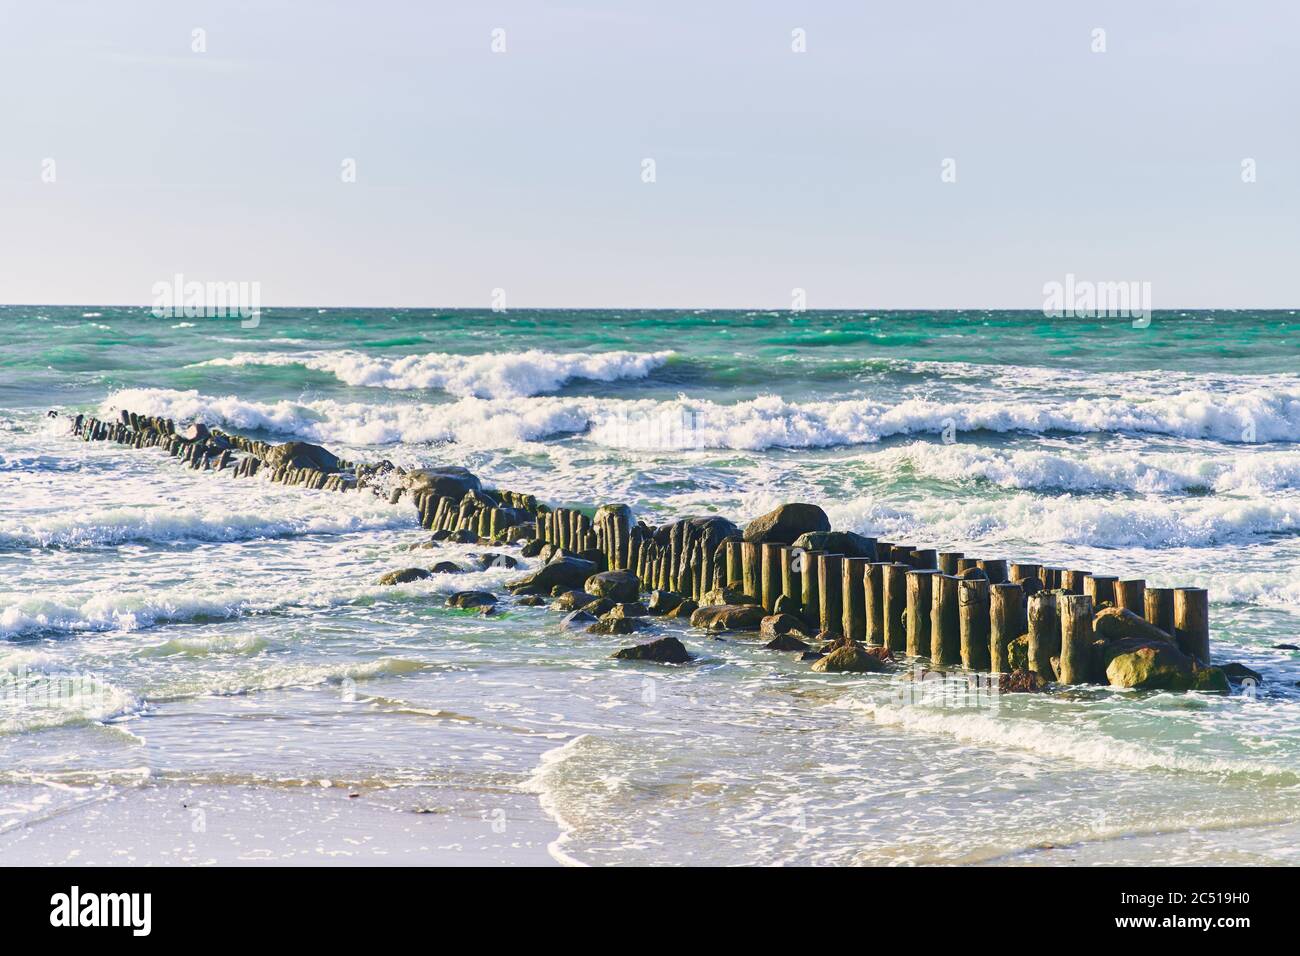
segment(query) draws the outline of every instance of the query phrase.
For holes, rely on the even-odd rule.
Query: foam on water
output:
[[[392,358],[353,351],[297,352],[289,354],[265,353],[242,353],[201,363],[210,366],[297,366],[330,373],[348,385],[403,390],[426,389],[444,391],[453,395],[486,398],[517,398],[555,391],[570,381],[581,380],[605,382],[643,378],[672,358],[672,351],[641,353],[622,351],[590,353],[550,353],[539,349],[522,352],[469,355],[430,353]]]

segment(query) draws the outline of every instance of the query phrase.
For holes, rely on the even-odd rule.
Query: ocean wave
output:
[[[103,404],[103,415],[119,408],[236,428],[269,430],[317,441],[338,440],[364,445],[404,442],[458,442],[481,447],[507,447],[576,433],[607,447],[643,450],[818,448],[875,444],[893,436],[932,435],[959,440],[963,433],[1120,433],[1149,434],[1243,444],[1300,441],[1300,392],[1257,391],[1217,396],[1195,391],[1141,401],[1128,399],[939,402],[912,398],[892,404],[866,399],[795,403],[771,395],[729,405],[683,397],[670,401],[546,396],[511,400],[468,398],[445,404],[375,404],[327,400],[266,403],[166,389],[131,389],[115,392]]]
[[[1176,454],[1142,451],[1116,452],[1060,452],[1036,450],[1005,451],[972,445],[917,442],[906,447],[881,451],[871,457],[869,465],[889,475],[901,475],[908,470],[914,476],[952,482],[982,481],[1013,489],[1085,492],[1133,492],[1147,494],[1176,494],[1189,492],[1240,493],[1258,495],[1300,488],[1300,452],[1260,450],[1241,454]]]
[[[1042,545],[1058,544],[1114,549],[1206,548],[1227,543],[1244,543],[1255,537],[1300,533],[1300,500],[1283,501],[1204,498],[1115,500],[1066,495],[1047,497],[1024,492],[1008,497],[982,499],[935,495],[910,503],[886,503],[871,496],[848,502],[828,502],[825,507],[834,527],[846,528],[896,541],[959,542],[987,546],[1030,541]]]
[[[553,353],[540,350],[466,355],[433,352],[395,358],[345,351],[282,353],[239,353],[231,357],[214,359],[198,364],[210,366],[299,366],[332,374],[346,385],[401,390],[440,390],[456,396],[499,399],[526,397],[555,391],[571,380],[610,381],[644,378],[674,355],[669,350],[650,353],[619,351],[595,353]]]
[[[416,526],[413,512],[372,496],[353,496],[347,504],[357,504],[357,508],[315,509],[308,503],[287,503],[278,509],[265,505],[255,510],[189,503],[177,510],[150,505],[82,509],[28,519],[0,532],[0,548],[29,547],[73,549],[111,547],[129,543],[231,542],[310,535],[338,535],[366,531],[409,528]]]

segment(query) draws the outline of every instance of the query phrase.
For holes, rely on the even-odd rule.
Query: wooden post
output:
[[[742,590],[745,595],[756,600],[761,600],[761,574],[760,565],[761,553],[759,544],[751,542],[742,542],[741,548],[742,568]]]
[[[990,586],[990,669],[997,673],[1010,673],[1008,645],[1023,633],[1024,598],[1021,585],[1013,583],[999,583]]]
[[[1013,583],[1018,584],[1030,578],[1038,578],[1042,581],[1042,567],[1040,564],[1028,563],[1012,563],[1009,569],[1009,581]],[[1043,585],[1047,584],[1044,580]]]
[[[775,607],[777,597],[782,593],[782,564],[781,550],[783,546],[779,543],[764,543],[761,547],[761,594],[763,607],[771,614]]]
[[[742,541],[738,539],[728,539],[726,543],[726,569],[727,583],[729,587],[743,587],[743,576]]]
[[[965,668],[978,671],[988,671],[990,662],[989,657],[990,648],[989,635],[989,583],[986,579],[975,578],[959,580],[959,633],[961,662]]]
[[[923,568],[909,571],[906,575],[906,651],[909,656],[926,657],[930,656],[931,636],[931,613],[933,601],[933,581],[940,576],[936,568]]]
[[[1055,590],[1062,588],[1062,577],[1064,573],[1064,569],[1052,567],[1044,567],[1042,570],[1042,581],[1044,590]]]
[[[893,560],[893,550],[895,546],[889,542],[877,540],[876,546],[877,560],[878,563],[891,563]]]
[[[978,562],[978,567],[985,571],[990,584],[997,584],[1007,582],[1007,563],[1005,559],[983,559]]]
[[[839,635],[843,628],[842,575],[843,556],[838,554],[829,554],[823,553],[818,556],[818,575],[820,602],[820,631],[833,635]]]
[[[902,563],[889,563],[882,568],[883,617],[885,645],[892,651],[906,652],[907,640],[904,624],[904,616],[906,609],[906,574],[910,567]]]
[[[954,576],[960,571],[959,562],[964,556],[962,552],[946,551],[937,554],[938,565],[944,574]]]
[[[1047,681],[1055,681],[1056,676],[1051,664],[1051,657],[1059,657],[1061,646],[1061,629],[1058,608],[1058,591],[1044,590],[1030,596],[1028,600],[1029,669]]]
[[[913,567],[918,570],[936,570],[939,568],[938,559],[938,552],[934,549],[917,549],[913,554]]]
[[[1084,593],[1093,599],[1093,608],[1100,610],[1101,603],[1108,602],[1113,605],[1115,601],[1115,585],[1118,579],[1114,576],[1089,574],[1084,578]]]
[[[870,646],[881,646],[885,645],[883,589],[883,569],[890,561],[869,562],[864,572],[864,599],[866,622],[866,643]]]
[[[957,575],[959,575],[963,572],[970,569],[979,567],[980,563],[979,559],[971,557],[962,557],[958,559]]]
[[[802,601],[802,580],[801,569],[804,561],[803,550],[783,545],[780,550],[780,558],[782,565],[782,580],[781,591],[782,595],[798,603]]]
[[[1174,592],[1172,588],[1147,588],[1144,595],[1144,616],[1147,621],[1164,631],[1174,641],[1175,635]]]
[[[1084,582],[1089,573],[1085,571],[1069,569],[1062,571],[1061,584],[1061,589],[1070,594],[1084,594],[1083,588]]]
[[[1092,596],[1088,594],[1079,595],[1069,594],[1063,596],[1058,604],[1061,628],[1060,681],[1066,684],[1081,684],[1088,682],[1089,670],[1089,659],[1094,636],[1093,628],[1094,604]]]
[[[1145,581],[1140,579],[1128,579],[1115,582],[1115,606],[1127,609],[1140,616],[1145,613]]]
[[[846,557],[842,563],[842,581],[843,633],[854,641],[866,642],[865,572],[871,562],[868,558]]]
[[[810,550],[803,553],[801,561],[802,589],[802,615],[805,622],[810,628],[818,628],[820,624],[820,608],[821,604],[819,584],[819,558],[826,552]]]
[[[940,574],[934,576],[932,586],[932,604],[930,618],[931,627],[930,642],[930,659],[935,666],[953,666],[960,663],[960,630],[958,596],[958,578],[954,575]]]
[[[1177,588],[1174,592],[1174,635],[1179,648],[1186,654],[1208,665],[1210,661],[1210,650],[1208,608],[1208,592],[1201,588]]]

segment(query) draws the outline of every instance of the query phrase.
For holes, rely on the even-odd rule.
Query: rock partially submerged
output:
[[[436,497],[448,497],[458,501],[471,492],[478,492],[482,490],[481,481],[467,469],[459,466],[447,466],[438,468],[418,469],[406,472],[401,485],[411,493],[426,492]]]
[[[615,571],[598,572],[585,580],[584,589],[588,592],[618,603],[637,601],[640,593],[640,584],[636,575],[628,571]]]
[[[271,447],[265,456],[265,464],[273,469],[283,466],[294,468],[309,468],[328,473],[339,471],[340,463],[337,457],[321,446],[304,442],[293,441],[284,443]]]
[[[377,582],[381,585],[397,585],[431,577],[431,572],[425,568],[411,567],[388,572],[382,575]]]
[[[805,503],[788,503],[752,520],[744,529],[743,540],[752,543],[776,543],[793,544],[801,535],[817,532],[830,532],[831,528],[828,517],[820,507]]]
[[[819,672],[840,673],[871,673],[885,670],[884,664],[874,655],[868,653],[858,642],[847,641],[840,644],[812,664],[812,670]]]
[[[647,608],[650,613],[656,615],[664,615],[669,613],[679,606],[683,600],[683,596],[674,591],[655,590],[650,593]]]
[[[766,615],[761,619],[759,629],[760,637],[770,641],[786,635],[791,635],[797,638],[807,637],[804,622],[799,618],[785,614]],[[808,647],[805,643],[804,648]]]
[[[701,607],[692,614],[690,620],[691,625],[711,631],[758,631],[767,612],[759,605],[746,604],[744,605],[721,605]]]
[[[497,598],[491,592],[472,590],[452,593],[446,600],[446,606],[456,608],[470,608],[491,606],[497,604]]]
[[[702,594],[699,602],[700,606],[705,607],[731,605],[739,605],[760,604],[759,598],[745,594],[742,589],[735,587],[725,587],[708,590]]]
[[[568,589],[582,589],[587,579],[596,573],[597,569],[594,563],[577,557],[565,556],[549,562],[526,577],[507,583],[506,587],[513,593],[526,593],[549,594],[553,588],[559,586]]]
[[[666,637],[649,643],[621,649],[612,655],[615,659],[677,664],[686,663],[693,659],[681,642],[676,637]]]
[[[793,543],[794,547],[809,551],[822,551],[832,554],[838,554],[848,557],[858,557],[876,560],[877,552],[874,540],[853,532],[815,531],[802,534]]]
[[[1200,666],[1169,641],[1146,641],[1140,638],[1128,638],[1107,642],[1103,649],[1107,682],[1113,687],[1143,690],[1160,690],[1177,691],[1196,690],[1219,693],[1228,693],[1230,689],[1227,677],[1220,668]]]

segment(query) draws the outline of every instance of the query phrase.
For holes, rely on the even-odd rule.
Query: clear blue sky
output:
[[[1043,283],[1064,278],[1151,281],[1155,307],[1292,307],[1300,233],[1300,4],[1284,0],[1096,2],[635,2],[237,2],[0,0],[0,302],[149,303],[152,284],[169,278],[261,282],[263,304],[486,306],[498,286],[511,306],[789,307],[792,287],[805,288],[808,307],[1039,307]],[[357,182],[340,182],[343,159],[357,160]],[[1242,159],[1257,161],[1257,182],[1241,182]],[[492,29],[504,28],[507,53],[491,52]],[[193,29],[206,30],[207,53],[191,52]],[[791,52],[793,29],[806,30],[807,53]],[[657,182],[641,182],[642,159],[655,159]],[[957,182],[941,182],[943,159],[956,159]],[[1091,52],[1094,28],[1106,30],[1106,53]],[[56,182],[41,182],[43,160],[54,159]]]

